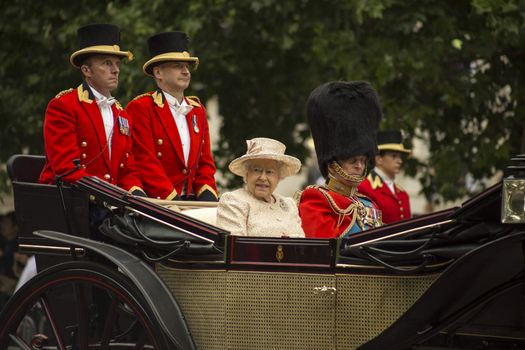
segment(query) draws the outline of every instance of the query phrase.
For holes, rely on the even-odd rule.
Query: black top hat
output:
[[[132,60],[133,56],[130,51],[120,51],[120,31],[117,26],[110,24],[90,24],[78,29],[77,33],[78,39],[79,49],[70,56],[70,61],[73,66],[79,68],[86,55],[95,54],[106,54],[119,56],[128,58],[128,60]]]
[[[402,140],[402,134],[400,130],[387,130],[378,132],[377,136],[378,148],[381,151],[396,151],[406,153],[411,153],[411,149],[405,149]]]
[[[313,90],[307,101],[307,115],[313,138],[318,160],[319,168],[324,177],[328,176],[328,164],[335,159],[344,160],[359,155],[364,155],[371,159],[377,152],[376,134],[382,115],[377,93],[369,83],[360,81],[353,81],[349,82],[339,81],[326,83]]]
[[[177,61],[192,62],[197,66],[199,62],[198,57],[191,57],[188,51],[188,43],[189,39],[185,32],[178,31],[159,33],[152,36],[148,39],[148,45],[151,58],[143,65],[143,70],[146,75],[153,76],[152,70],[155,65],[162,62]]]

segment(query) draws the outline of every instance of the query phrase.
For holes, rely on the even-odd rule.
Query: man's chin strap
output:
[[[366,174],[366,167],[362,175],[351,175],[345,172],[343,168],[339,165],[337,161],[333,160],[328,166],[328,170],[329,174],[328,174],[331,179],[335,179],[333,175],[330,173],[335,173],[345,180],[346,183],[347,181],[347,185],[349,185],[353,187],[357,187],[364,179],[364,174]]]

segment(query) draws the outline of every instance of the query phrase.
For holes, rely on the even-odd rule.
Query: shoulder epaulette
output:
[[[69,88],[71,89],[67,89],[60,92],[55,96],[55,98],[59,98],[64,95],[71,92],[72,90],[73,92],[73,88]]]
[[[200,107],[201,105],[200,99],[196,96],[188,96],[185,98],[187,98],[190,104],[191,105],[195,107]]]
[[[134,101],[140,98],[148,96],[151,96],[151,92],[146,92],[148,93],[144,93],[137,96],[132,99],[132,101]]]
[[[370,183],[372,190],[374,190],[378,188],[381,188],[383,184],[382,180],[380,176],[376,174],[370,173],[367,177],[367,179]]]

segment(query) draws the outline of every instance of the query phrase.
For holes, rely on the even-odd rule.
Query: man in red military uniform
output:
[[[148,43],[151,59],[144,64],[143,70],[146,75],[154,77],[159,90],[148,92],[137,97],[126,106],[127,111],[134,119],[134,153],[146,193],[151,197],[170,200],[177,199],[214,201],[218,199],[214,176],[216,169],[212,156],[206,111],[197,97],[184,97],[184,91],[188,88],[191,79],[190,66],[199,64],[198,58],[190,56],[187,49],[188,37],[184,32],[175,31],[156,34],[149,38]]]
[[[338,81],[324,84],[313,90],[307,101],[307,116],[315,146],[320,171],[327,181],[326,185],[310,186],[301,193],[299,211],[305,236],[311,238],[340,238],[382,225],[379,213],[373,201],[359,193],[357,187],[363,181],[368,160],[375,155],[377,147],[376,142],[376,134],[382,114],[377,95],[372,86],[366,82],[354,81],[348,82]]]
[[[409,218],[411,217],[410,200],[407,192],[395,183],[395,176],[400,173],[404,155],[410,154],[410,150],[404,148],[402,141],[401,131],[397,130],[382,131],[378,133],[378,145],[379,153],[375,158],[375,167],[363,182],[359,185],[359,191],[372,199],[377,205],[382,212],[382,218],[384,223],[391,223]]]
[[[50,101],[47,108],[44,123],[44,135],[46,162],[39,179],[40,183],[54,183],[59,177],[68,182],[74,182],[85,176],[96,176],[135,194],[144,195],[139,173],[136,171],[132,155],[131,120],[121,106],[111,95],[111,91],[117,88],[120,68],[120,58],[125,57],[131,58],[131,52],[120,51],[120,32],[118,27],[108,24],[91,24],[78,29],[78,35],[80,49],[71,55],[70,61],[73,66],[80,69],[84,79],[83,83],[76,88],[63,91]]]

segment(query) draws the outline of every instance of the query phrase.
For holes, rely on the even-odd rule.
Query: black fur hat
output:
[[[318,159],[319,168],[323,176],[327,178],[329,162],[336,159],[344,160],[359,155],[365,155],[371,160],[377,151],[376,135],[382,115],[381,109],[376,91],[369,83],[361,81],[354,81],[348,82],[338,81],[323,84],[314,89],[308,98],[306,111]]]

